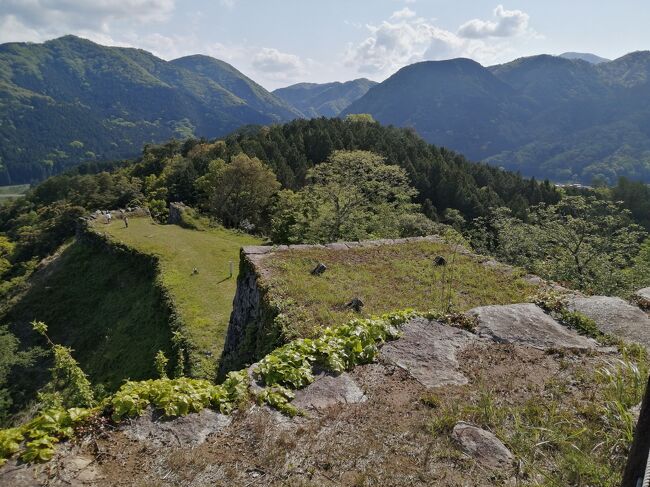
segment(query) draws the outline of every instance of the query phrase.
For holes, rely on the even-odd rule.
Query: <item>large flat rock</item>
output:
[[[647,314],[636,306],[631,305],[622,299],[615,297],[600,296],[580,297],[576,296],[570,298],[568,302],[569,309],[579,312],[592,319],[602,332],[614,335],[626,340],[634,341],[643,345],[650,349],[650,319]]]
[[[511,467],[514,459],[513,455],[507,448],[493,433],[464,422],[459,422],[454,427],[452,433],[452,437],[459,445],[465,453],[473,458],[482,465],[488,467],[495,469],[507,469]]]
[[[456,353],[470,343],[477,340],[476,336],[463,330],[421,318],[416,318],[407,323],[403,328],[403,336],[398,340],[389,342],[382,347],[380,354],[381,360],[395,365],[405,370],[416,380],[426,387],[431,388],[452,384],[465,384],[469,381],[458,369]]]
[[[539,349],[558,348],[574,348],[583,349],[596,348],[597,344],[594,340],[582,336],[558,323],[535,304],[529,303],[487,306],[474,308],[468,312],[477,317],[479,321],[477,332],[479,336],[501,343],[508,343],[531,346]]]
[[[296,397],[291,403],[300,409],[316,410],[316,411],[339,405],[359,403],[367,400],[366,396],[353,379],[348,373],[343,373],[339,375],[328,374],[324,373],[319,376],[314,382],[303,389],[296,392]]]
[[[143,415],[128,422],[124,427],[124,433],[130,438],[149,443],[155,446],[195,446],[205,442],[208,436],[221,430],[229,425],[231,421],[230,417],[216,412],[210,409],[205,409],[197,413],[171,419],[163,419],[158,412],[148,409]]]

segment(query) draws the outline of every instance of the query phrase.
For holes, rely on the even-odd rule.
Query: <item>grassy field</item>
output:
[[[261,244],[259,239],[223,229],[211,229],[204,231],[189,230],[175,225],[157,225],[147,218],[131,218],[127,229],[120,219],[109,224],[95,223],[97,231],[105,232],[115,239],[139,250],[159,257],[163,271],[161,278],[163,284],[171,293],[177,310],[186,328],[187,338],[197,350],[190,359],[196,368],[192,372],[211,377],[214,372],[215,364],[222,351],[236,287],[240,246]],[[233,276],[229,277],[229,264],[233,261]],[[194,267],[199,272],[193,273]]]
[[[313,249],[284,251],[272,254],[262,262],[270,272],[267,282],[272,290],[272,298],[278,302],[285,317],[289,336],[309,336],[320,326],[342,323],[357,315],[345,306],[355,296],[364,302],[362,316],[370,316],[405,308],[413,308],[420,311],[437,310],[446,312],[450,298],[453,311],[465,311],[476,306],[524,302],[537,289],[520,278],[524,273],[511,273],[482,264],[472,257],[455,253],[450,245],[431,242],[415,242],[406,244],[344,250]],[[327,266],[327,271],[320,276],[313,276],[309,273],[320,261]],[[433,261],[436,256],[443,256],[448,262],[447,266],[434,266]]]
[[[14,199],[22,196],[26,193],[30,186],[28,183],[24,185],[0,186],[0,204],[6,201]]]

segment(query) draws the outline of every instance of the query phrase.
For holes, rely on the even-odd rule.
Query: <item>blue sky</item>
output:
[[[401,67],[414,62],[463,56],[472,58],[486,65],[509,61],[518,57],[542,53],[558,54],[567,51],[590,52],[613,59],[631,51],[650,48],[650,3],[646,0],[503,1],[473,0],[440,1],[434,0],[150,0],[0,0],[0,42],[21,41],[38,42],[71,33],[105,44],[144,48],[167,60],[189,54],[203,53],[225,60],[269,89],[301,81],[321,82],[365,77],[381,81]]]

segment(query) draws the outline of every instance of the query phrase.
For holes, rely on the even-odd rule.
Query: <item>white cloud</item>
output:
[[[394,20],[404,19],[411,18],[416,16],[416,12],[407,7],[404,7],[404,8],[398,11],[396,11],[392,14],[390,18]]]
[[[523,34],[528,31],[529,15],[522,11],[518,10],[506,10],[502,5],[498,5],[493,12],[495,20],[489,20],[473,19],[461,25],[458,31],[458,35],[465,38],[478,39],[490,37],[511,37]]]
[[[36,0],[0,0],[0,24],[4,27],[0,36],[4,39],[39,41],[69,33],[73,33],[98,40],[100,38],[107,39],[116,24],[121,28],[125,23],[130,25],[166,21],[175,8],[175,0]]]
[[[406,65],[423,60],[438,60],[456,57],[469,57],[485,64],[493,62],[513,50],[501,38],[517,36],[531,32],[528,27],[529,16],[522,11],[507,11],[500,4],[494,11],[498,22],[486,22],[480,25],[472,23],[484,21],[470,21],[461,26],[458,34],[437,26],[434,21],[417,16],[416,12],[407,7],[393,13],[390,18],[377,25],[366,26],[370,34],[366,39],[355,45],[349,45],[345,57],[345,66],[355,67],[359,72],[378,76],[387,75]],[[475,26],[474,35],[470,35],[469,23]],[[492,33],[488,35],[478,36],[480,31]]]
[[[274,48],[263,48],[253,57],[252,66],[258,71],[275,75],[280,75],[284,77],[289,77],[302,71],[303,64],[298,56],[291,54],[282,52]]]
[[[42,40],[40,33],[36,30],[28,27],[21,22],[13,15],[6,15],[0,18],[0,43],[11,42],[15,42],[38,41]]]

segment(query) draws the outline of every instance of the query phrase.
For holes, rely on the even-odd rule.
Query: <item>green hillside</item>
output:
[[[169,293],[186,338],[191,345],[190,356],[192,375],[207,377],[211,376],[222,351],[235,292],[238,269],[239,251],[242,246],[261,244],[260,239],[218,228],[201,231],[187,229],[174,225],[159,225],[146,218],[131,218],[127,229],[120,219],[109,224],[97,223],[93,227],[99,232],[106,232],[110,237],[139,251],[159,258],[162,272],[159,278],[162,285]],[[230,262],[233,262],[233,276],[229,276]]]
[[[338,116],[347,106],[367,93],[367,91],[378,83],[364,78],[348,81],[349,82],[315,83],[300,83],[274,90],[273,94],[285,100],[297,109],[305,116],[310,118],[323,116],[328,117]]]
[[[30,324],[34,319],[47,323],[52,340],[73,348],[75,357],[94,383],[106,391],[114,391],[127,379],[140,380],[155,377],[154,357],[160,349],[171,359],[170,367],[175,365],[176,352],[171,340],[174,328],[178,327],[189,345],[190,372],[196,376],[212,377],[222,350],[236,286],[240,246],[260,243],[259,239],[220,229],[201,231],[191,230],[172,225],[156,225],[146,218],[131,218],[129,229],[124,229],[121,221],[108,225],[96,223],[96,230],[127,246],[111,248],[100,240],[84,238],[64,247],[27,281],[23,289],[0,307],[0,325],[9,325],[9,330],[19,339],[21,351],[36,350],[34,361],[14,366],[6,384],[0,384],[1,388],[8,387],[14,411],[19,411],[34,398],[35,393],[48,378],[49,359],[44,359],[37,350],[45,344],[32,331]],[[159,259],[161,273],[159,274],[151,255]],[[229,263],[232,259],[234,275],[229,279]]]
[[[204,55],[192,55],[169,61],[173,65],[193,72],[211,80],[243,100],[252,108],[272,119],[280,117],[284,119],[294,118],[297,114],[295,108],[276,95],[271,93],[227,63]]]
[[[202,57],[202,63],[210,66],[209,72],[199,68],[191,57],[168,63],[143,50],[102,46],[74,36],[67,36],[41,44],[11,43],[0,45],[0,184],[13,184],[36,181],[84,161],[112,159],[136,155],[145,143],[192,136],[217,137],[249,123],[264,124],[287,120],[298,116],[297,112],[226,63]],[[237,89],[239,85],[253,86],[248,90]]]
[[[75,356],[94,383],[111,392],[120,386],[125,378],[143,379],[155,376],[153,360],[158,349],[170,354],[171,348],[170,311],[155,284],[156,276],[148,262],[83,242],[76,242],[63,250],[29,281],[27,288],[10,302],[4,303],[0,315],[0,323],[7,326],[21,341],[21,350],[45,344],[31,331],[30,321],[37,320],[47,322],[52,340],[73,348]],[[19,410],[34,397],[35,393],[48,378],[47,368],[49,363],[40,357],[32,366],[14,367],[7,381],[15,408]]]

